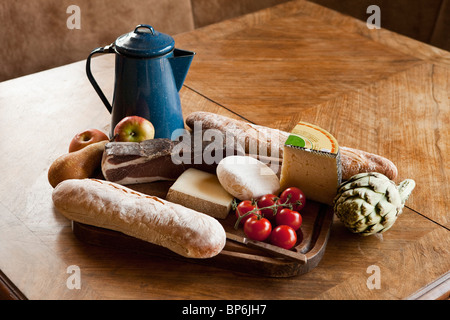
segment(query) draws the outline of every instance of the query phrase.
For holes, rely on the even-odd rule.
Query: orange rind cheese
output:
[[[284,145],[283,153],[284,155],[280,179],[281,189],[292,187],[296,187],[302,190],[308,199],[322,203],[332,205],[342,178],[342,173],[339,146],[337,140],[327,131],[315,125],[303,122],[299,122],[292,131]]]

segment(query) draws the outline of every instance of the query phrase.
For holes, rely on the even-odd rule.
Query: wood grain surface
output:
[[[75,238],[70,223],[54,209],[51,200],[52,189],[47,180],[47,169],[55,158],[66,152],[70,141],[75,134],[87,128],[98,128],[108,132],[110,116],[88,81],[85,72],[85,61],[0,83],[0,134],[5,137],[0,144],[2,181],[0,188],[0,270],[28,299],[368,299],[406,299],[444,275],[450,268],[450,252],[448,168],[450,54],[444,51],[384,30],[368,30],[364,23],[305,1],[293,1],[276,7],[176,36],[177,47],[197,52],[180,95],[185,116],[193,111],[204,110],[286,130],[299,120],[315,123],[333,133],[341,144],[377,153],[393,160],[399,168],[399,179],[412,178],[418,183],[402,215],[388,232],[378,236],[362,237],[352,234],[335,218],[325,253],[319,265],[312,271],[294,278],[261,280],[257,276],[157,257],[147,257],[135,253],[88,245]],[[93,72],[103,90],[112,97],[114,62],[110,55],[93,59]],[[69,289],[66,284],[68,266],[77,265],[81,271],[81,289]],[[370,289],[367,283],[370,274],[368,268],[374,265],[380,269],[381,285],[380,289]],[[164,187],[154,184],[149,188],[156,194]],[[448,286],[440,289],[444,293],[449,291]]]

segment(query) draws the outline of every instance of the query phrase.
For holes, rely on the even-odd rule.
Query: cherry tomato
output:
[[[257,206],[258,208],[262,208],[271,206],[275,205],[278,198],[276,195],[270,194],[266,194],[259,198],[257,202]],[[269,220],[273,220],[275,214],[274,211],[276,212],[276,209],[263,209],[264,210],[260,210],[261,214],[266,218]]]
[[[272,226],[269,220],[265,218],[252,217],[248,219],[247,219],[244,225],[244,231],[247,237],[253,240],[262,241],[266,240],[270,235],[272,230]]]
[[[239,203],[236,209],[236,217],[238,218],[253,210],[257,208],[250,200],[244,200]],[[258,209],[255,213],[254,215],[253,213],[243,218],[240,222],[241,225],[245,225],[243,224],[251,217],[256,217],[257,215],[255,214],[261,214],[260,213]]]
[[[306,198],[303,192],[298,188],[294,187],[291,187],[286,189],[282,192],[278,201],[278,203],[282,204],[288,202],[286,203],[291,203],[293,206],[292,210],[299,212],[305,205],[306,203]]]
[[[284,208],[278,212],[276,216],[276,224],[279,225],[287,225],[294,229],[296,231],[301,227],[302,221],[302,216],[296,211],[286,208]]]
[[[270,242],[274,245],[278,246],[285,249],[291,249],[296,244],[297,240],[297,235],[295,231],[290,227],[286,225],[281,225],[276,227],[275,227],[271,233],[270,240]]]

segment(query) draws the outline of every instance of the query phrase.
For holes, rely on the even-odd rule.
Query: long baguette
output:
[[[360,150],[342,146],[340,147],[341,155],[341,162],[343,170],[343,180],[348,180],[353,176],[360,173],[371,172],[376,172],[384,174],[387,177],[392,180],[395,180],[398,174],[397,168],[392,161],[384,157],[371,153]]]
[[[201,122],[203,130],[214,129],[221,131],[224,135],[228,135],[232,137],[244,148],[246,153],[252,154],[264,150],[265,155],[272,157],[278,157],[282,162],[283,156],[283,146],[290,133],[280,130],[252,124],[247,122],[208,112],[192,112],[186,119],[186,124],[193,130],[196,122]],[[341,146],[342,179],[347,180],[357,173],[370,172],[378,172],[384,174],[391,180],[395,180],[398,174],[397,168],[393,162],[386,158],[375,154],[360,150]]]
[[[159,198],[143,194],[118,184],[102,180],[92,179],[72,179],[61,182],[54,190],[52,196],[55,207],[67,218],[74,221],[121,232],[128,235],[165,247],[182,256],[192,258],[209,258],[218,254],[224,248],[226,241],[225,230],[217,220],[211,217],[180,205],[169,202]]]
[[[186,117],[186,124],[194,131],[196,122],[201,122],[203,130],[214,129],[223,133],[227,139],[231,138],[243,148],[247,154],[254,154],[258,151],[263,152],[265,156],[282,158],[283,152],[283,147],[284,143],[288,137],[289,133],[279,130],[257,125],[243,121],[234,119],[224,116],[208,112],[197,111],[192,113]]]

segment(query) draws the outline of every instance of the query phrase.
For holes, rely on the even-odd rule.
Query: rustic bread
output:
[[[167,248],[185,257],[194,258],[208,258],[216,255],[224,248],[226,241],[225,230],[217,220],[209,216],[177,204],[172,203],[156,197],[143,194],[118,184],[102,180],[92,179],[74,179],[61,182],[53,191],[52,198],[55,206],[64,216],[73,221],[117,231]]]
[[[185,121],[187,125],[193,130],[196,122],[201,122],[203,130],[214,129],[221,131],[227,138],[234,138],[235,142],[238,142],[242,149],[248,154],[265,153],[261,156],[274,157],[278,157],[282,158],[283,148],[284,143],[290,134],[283,131],[261,126],[209,112],[198,111],[190,114]]]
[[[220,131],[224,134],[230,135],[238,141],[247,154],[253,154],[263,152],[261,156],[278,157],[282,162],[284,144],[291,133],[280,130],[252,124],[247,122],[208,112],[199,112],[192,112],[186,119],[186,124],[193,129],[195,122],[201,122],[203,130],[211,129],[215,129]],[[342,180],[347,180],[357,173],[370,172],[378,172],[383,174],[392,180],[396,179],[398,172],[396,167],[393,162],[386,158],[378,155],[360,150],[347,147],[341,147]]]
[[[347,147],[340,147],[341,157],[342,172],[343,176],[343,180],[348,180],[353,176],[360,173],[377,172],[383,174],[392,180],[396,179],[398,172],[397,168],[392,161],[388,159],[378,155],[360,150]]]

